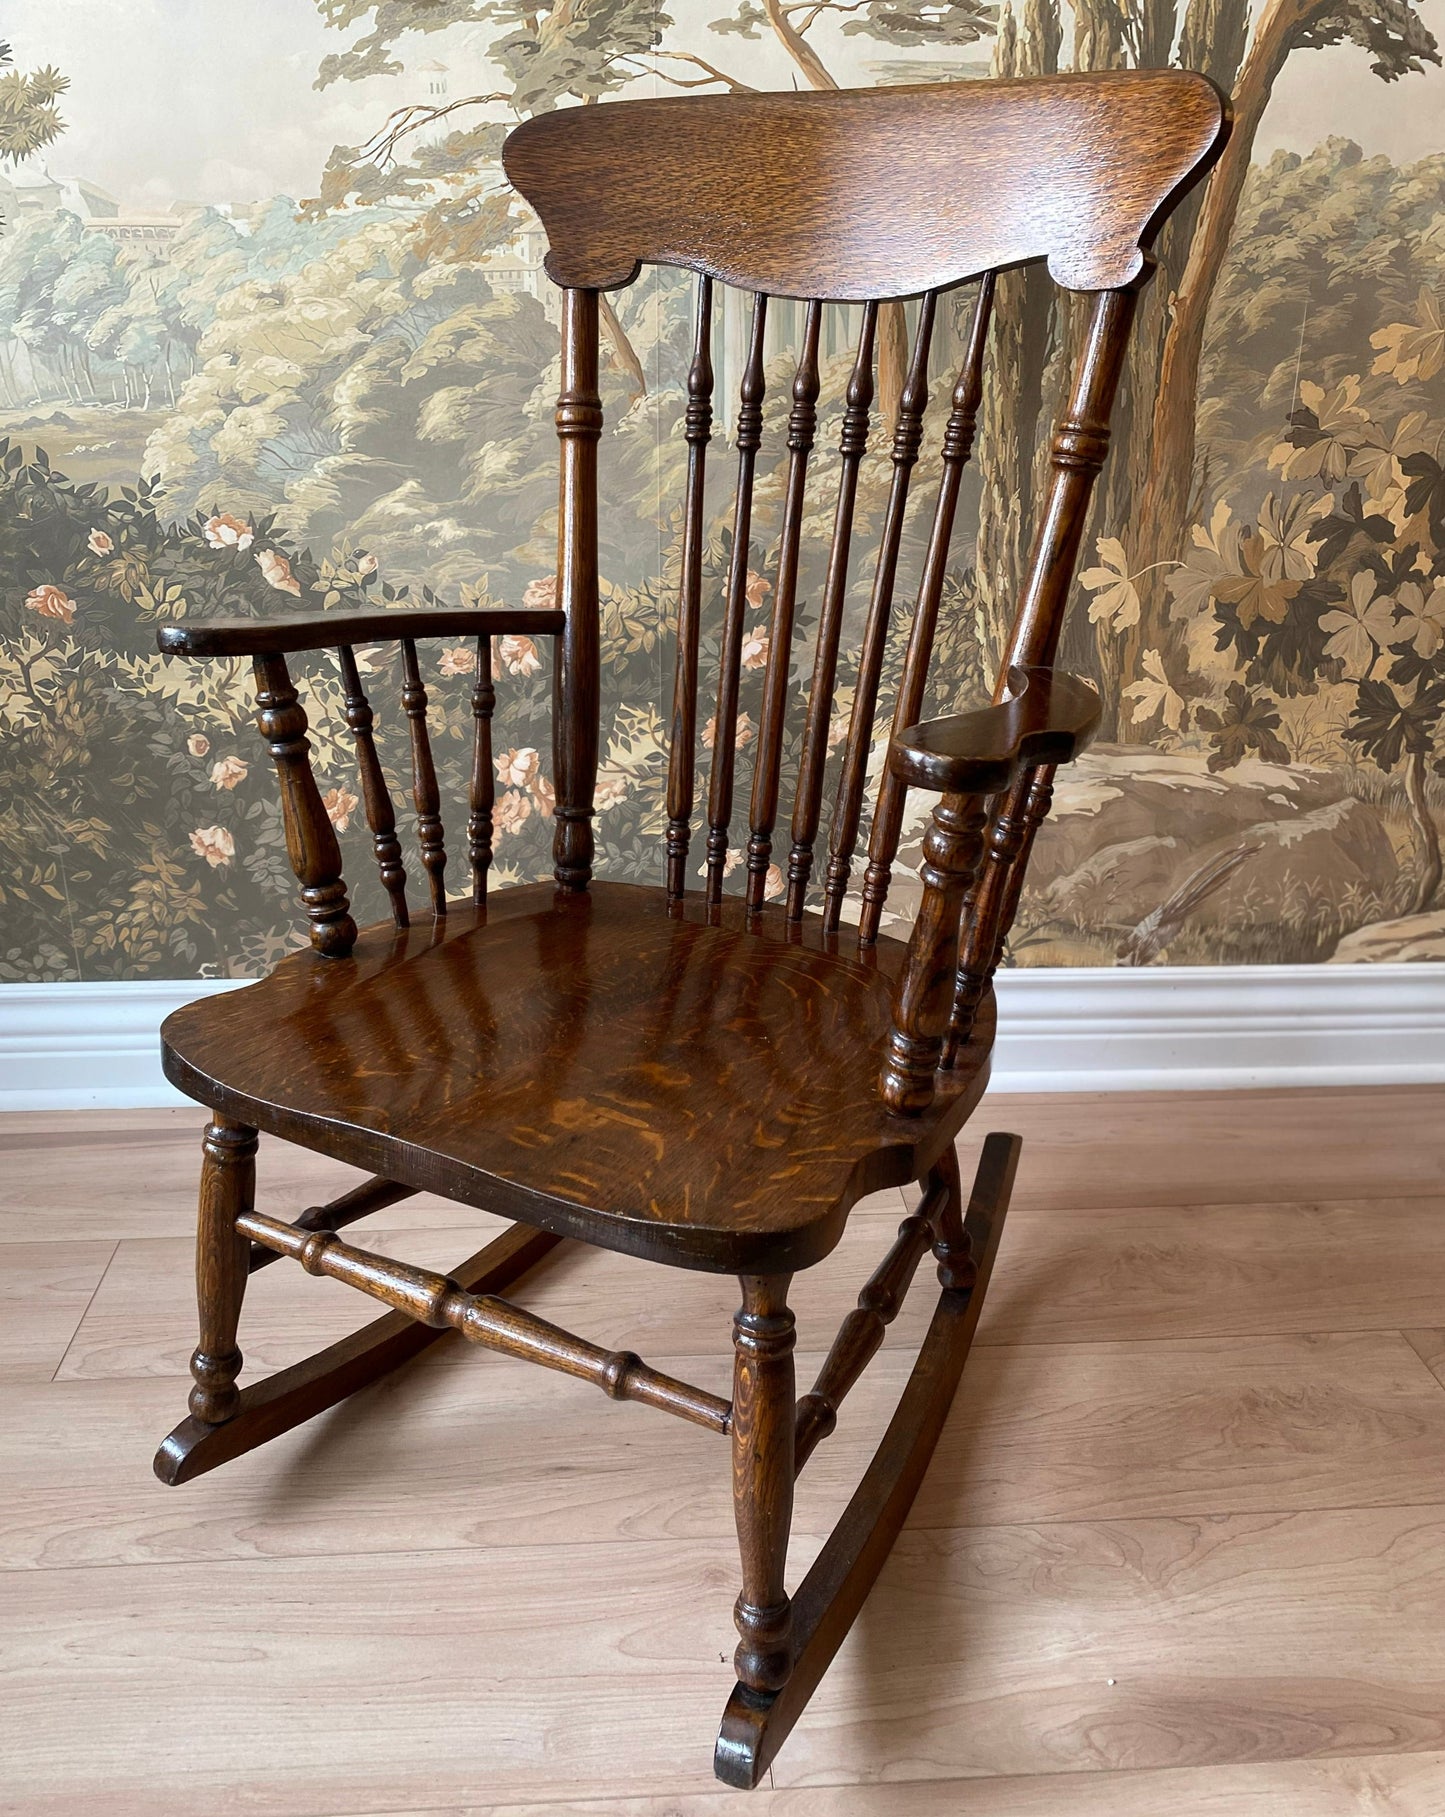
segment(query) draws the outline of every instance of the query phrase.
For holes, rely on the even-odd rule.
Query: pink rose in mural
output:
[[[43,584],[31,590],[25,598],[25,607],[43,617],[69,623],[73,621],[76,611],[75,602],[60,588],[52,584]]]
[[[555,788],[551,781],[544,776],[537,776],[532,783],[531,792],[536,811],[541,818],[551,818],[555,810]]]
[[[439,661],[439,672],[447,677],[473,673],[477,666],[477,657],[475,652],[463,646],[457,646],[443,651]]]
[[[535,748],[523,747],[504,752],[496,761],[497,776],[503,783],[513,787],[527,788],[539,772],[539,754]]]
[[[525,588],[522,603],[524,608],[540,610],[555,610],[557,601],[557,575],[551,574],[531,581]]]
[[[745,595],[749,605],[754,609],[759,609],[764,605],[767,594],[771,592],[771,583],[762,575],[749,569],[745,587]]]
[[[527,636],[504,636],[499,641],[499,654],[503,665],[508,673],[525,676],[537,673],[541,667],[540,656],[535,642]]]
[[[607,770],[599,773],[594,796],[594,805],[599,812],[616,805],[627,797],[628,785],[626,775],[617,770]]]
[[[741,659],[742,667],[749,670],[755,670],[764,666],[767,660],[770,644],[769,634],[761,628],[754,628],[745,635],[741,647]]]
[[[496,806],[495,815],[496,830],[500,834],[515,833],[530,816],[533,806],[527,795],[515,789],[508,789],[501,797]]]
[[[379,563],[377,556],[373,552],[362,553],[357,562],[357,572],[364,577],[378,573]]]
[[[112,553],[115,547],[113,539],[104,531],[98,528],[93,528],[87,538],[87,546],[91,553],[98,555],[106,555]]]
[[[346,832],[351,816],[360,803],[357,795],[344,787],[333,787],[322,796],[322,804],[334,828],[339,832]]]
[[[735,724],[735,748],[739,750],[745,749],[750,743],[754,734],[754,725],[750,715],[745,712],[738,715]],[[714,749],[716,739],[716,714],[709,717],[702,734],[702,742],[705,749]]]
[[[233,754],[218,760],[212,767],[210,773],[210,780],[216,789],[233,790],[249,773],[249,764],[247,760]]]
[[[266,580],[273,588],[299,596],[301,592],[301,585],[292,572],[289,560],[277,551],[269,548],[257,551],[256,560]]]
[[[197,733],[191,735],[186,742],[186,747],[190,755],[198,759],[204,758],[208,753],[211,747],[209,738],[205,734]]]
[[[235,844],[231,832],[217,825],[195,829],[190,835],[190,844],[194,852],[205,859],[209,866],[217,868],[228,864],[235,854]]]
[[[221,513],[210,516],[203,528],[204,539],[213,548],[243,551],[250,547],[254,534],[252,526],[229,514]]]

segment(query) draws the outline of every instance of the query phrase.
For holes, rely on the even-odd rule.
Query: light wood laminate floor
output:
[[[1445,1089],[990,1098],[962,1147],[966,1173],[985,1129],[1021,1130],[1026,1155],[977,1347],[914,1515],[858,1625],[749,1810],[788,1817],[1445,1817]],[[730,1673],[735,1562],[725,1447],[712,1436],[449,1339],[399,1374],[317,1421],[183,1489],[163,1490],[149,1470],[154,1443],[181,1416],[194,1323],[190,1253],[200,1112],[13,1115],[0,1124],[0,1810],[30,1817],[398,1817],[404,1813],[723,1817],[748,1802],[712,1781],[709,1756]],[[514,1296],[558,1322],[725,1393],[735,1284],[564,1246]],[[926,1275],[800,1486],[793,1575],[805,1568],[876,1443],[933,1300]],[[355,1294],[282,1263],[253,1279],[241,1334],[250,1373],[285,1365],[375,1314]],[[796,1283],[801,1386],[889,1240],[902,1200],[891,1193],[861,1207],[835,1257]],[[480,1245],[489,1220],[419,1198],[360,1226],[353,1240],[442,1267]],[[345,1189],[347,1171],[263,1139],[260,1205],[283,1216]]]

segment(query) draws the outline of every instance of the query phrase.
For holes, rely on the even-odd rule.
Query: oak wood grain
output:
[[[1016,1203],[1026,1208],[1147,1207],[1445,1196],[1445,1086],[1426,1085],[1359,1089],[1040,1094],[989,1092],[973,1124],[1014,1127],[1026,1138]],[[0,1156],[7,1187],[0,1199],[0,1243],[187,1235],[195,1223],[195,1154],[206,1113],[193,1105],[164,1111],[9,1113],[0,1119]],[[331,1198],[362,1181],[366,1172],[291,1144],[268,1142],[258,1156],[258,1196],[300,1205]],[[387,1214],[387,1229],[426,1228],[457,1221],[471,1229],[474,1212],[427,1193]],[[1127,1170],[1117,1164],[1119,1150],[1130,1152]],[[96,1165],[109,1153],[116,1165]]]
[[[163,1061],[171,1081],[236,1118],[404,1183],[433,1189],[558,1233],[682,1266],[734,1271],[807,1267],[831,1251],[859,1197],[925,1175],[963,1122],[986,1084],[991,1022],[940,1084],[930,1116],[896,1120],[874,1091],[874,1064],[889,1023],[889,986],[904,949],[884,941],[866,958],[851,957],[812,920],[799,930],[778,911],[747,919],[736,901],[712,912],[695,899],[676,914],[661,891],[606,882],[568,896],[538,884],[502,891],[482,910],[459,904],[441,925],[367,929],[345,966],[296,954],[260,983],[176,1012],[163,1025]]]
[[[1141,270],[1140,244],[1166,203],[1206,170],[1223,143],[1227,105],[1207,78],[1185,72],[1123,71],[1098,76],[858,90],[652,99],[537,115],[510,134],[503,153],[507,176],[539,213],[550,242],[546,269],[562,285],[608,290],[631,282],[641,263],[678,264],[755,292],[860,301],[914,295],[1028,259],[1045,258],[1057,283],[1084,291],[1127,285]]]

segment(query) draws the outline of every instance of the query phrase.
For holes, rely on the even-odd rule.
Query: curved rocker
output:
[[[430,1328],[395,1310],[327,1348],[240,1391],[236,1414],[216,1425],[194,1416],[186,1417],[162,1442],[154,1458],[154,1474],[167,1486],[182,1485],[296,1427],[386,1375],[445,1335],[445,1329]],[[472,1293],[491,1293],[515,1282],[563,1239],[547,1232],[516,1224],[453,1271],[452,1278]],[[251,1271],[275,1258],[271,1251],[252,1259]]]
[[[944,1288],[906,1387],[875,1456],[836,1527],[792,1599],[794,1649],[791,1673],[781,1690],[763,1697],[739,1681],[725,1708],[713,1759],[716,1777],[737,1789],[753,1789],[790,1733],[848,1633],[890,1553],[920,1487],[950,1409],[975,1332],[1000,1241],[1021,1147],[1018,1136],[996,1133],[986,1139],[963,1227],[978,1270],[972,1287]]]

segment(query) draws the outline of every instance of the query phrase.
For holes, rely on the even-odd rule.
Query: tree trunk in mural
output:
[[[1275,82],[1290,52],[1292,36],[1306,14],[1321,7],[1301,7],[1296,0],[1270,0],[1258,23],[1243,64],[1233,99],[1235,116],[1231,137],[1203,195],[1183,273],[1169,300],[1169,325],[1161,348],[1148,446],[1148,477],[1140,496],[1133,564],[1140,581],[1141,617],[1135,636],[1139,645],[1161,645],[1166,636],[1166,590],[1159,564],[1178,559],[1184,548],[1192,515],[1199,372],[1210,303],[1223,268],[1258,128]]]
[[[1427,798],[1427,752],[1417,747],[1408,754],[1405,776],[1405,790],[1410,809],[1420,863],[1420,870],[1413,899],[1407,911],[1412,914],[1424,913],[1432,906],[1442,878],[1442,858],[1440,836]]]

